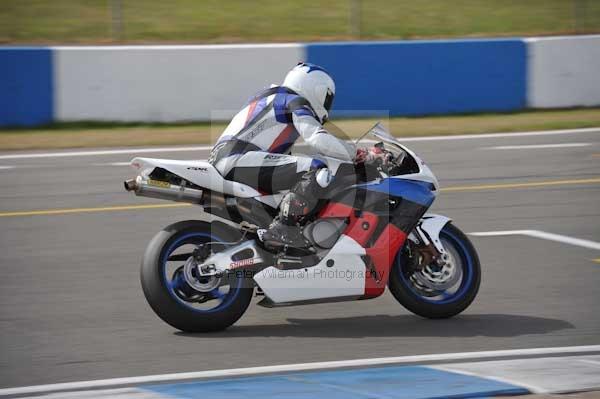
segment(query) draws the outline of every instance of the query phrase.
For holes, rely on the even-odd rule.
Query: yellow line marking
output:
[[[82,213],[108,212],[115,211],[141,210],[148,209],[175,208],[191,206],[191,204],[183,203],[169,203],[165,204],[131,205],[87,208],[54,209],[26,211],[0,212],[0,218],[5,217],[31,216],[52,215],[58,215]],[[449,192],[474,191],[500,189],[506,189],[525,188],[553,186],[600,183],[600,178],[561,180],[517,183],[495,184],[464,186],[458,186],[442,188],[440,191]]]
[[[88,213],[112,211],[141,210],[146,209],[169,208],[191,206],[191,204],[183,203],[177,203],[173,204],[160,204],[140,205],[118,206],[87,208],[54,209],[27,211],[5,212],[0,213],[0,217],[30,216],[49,215],[59,215],[77,213]]]
[[[556,180],[552,181],[529,182],[517,183],[493,184],[466,186],[458,186],[441,188],[440,191],[448,192],[469,191],[489,190],[496,189],[532,188],[536,187],[557,186],[564,185],[587,184],[600,183],[600,178],[591,178],[589,179]]]
[[[593,262],[598,263],[600,264],[600,258],[595,258],[597,259],[592,259]]]

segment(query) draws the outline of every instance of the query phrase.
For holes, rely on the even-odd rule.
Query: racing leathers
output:
[[[281,86],[274,86],[259,93],[249,101],[243,109],[236,114],[215,145],[209,160],[226,179],[246,184],[265,194],[275,193],[285,190],[290,190],[281,201],[279,214],[268,229],[259,231],[259,237],[270,248],[291,247],[301,247],[305,245],[299,228],[307,216],[316,212],[319,201],[332,179],[332,175],[326,164],[319,155],[336,158],[343,161],[352,162],[356,153],[355,146],[332,135],[324,129],[308,101],[287,87]],[[290,149],[300,136],[318,154],[314,157],[290,155]]]

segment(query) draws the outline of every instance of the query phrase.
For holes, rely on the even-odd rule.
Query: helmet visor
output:
[[[326,111],[329,112],[331,109],[333,103],[334,97],[334,93],[330,90],[328,88],[327,93],[324,101],[324,105],[323,105]]]

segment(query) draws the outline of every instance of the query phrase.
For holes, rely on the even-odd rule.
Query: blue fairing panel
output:
[[[432,204],[435,197],[433,193],[433,185],[430,183],[412,180],[393,178],[387,178],[375,183],[369,183],[358,185],[357,186],[365,189],[389,194],[392,197],[400,197],[419,204],[423,206],[428,207]]]

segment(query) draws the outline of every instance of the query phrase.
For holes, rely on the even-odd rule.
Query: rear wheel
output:
[[[199,246],[211,242],[210,249],[214,253],[227,248],[222,243],[236,241],[241,237],[239,232],[221,224],[196,221],[185,221],[168,226],[157,234],[149,244],[142,260],[141,273],[141,281],[144,294],[148,302],[154,311],[161,319],[175,328],[187,332],[206,332],[223,330],[237,321],[248,308],[253,292],[253,281],[242,273],[207,278],[196,275],[196,271],[187,265],[187,259],[191,256],[191,252]]]
[[[407,246],[396,256],[389,281],[389,288],[395,298],[410,311],[425,318],[447,318],[459,314],[469,306],[476,296],[480,285],[481,271],[478,256],[472,244],[465,234],[449,222],[440,233],[440,239],[449,256],[449,260],[443,265],[431,264],[419,269],[414,267],[416,254]]]

